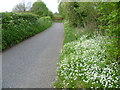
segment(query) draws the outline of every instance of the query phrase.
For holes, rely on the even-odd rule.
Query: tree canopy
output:
[[[89,23],[89,21],[93,21],[94,23],[95,19],[96,15],[97,15],[96,11],[94,7],[94,3],[82,2],[81,3],[75,2],[60,2],[58,10],[59,10],[59,12],[63,17],[64,18],[70,21],[71,24],[76,27],[79,26],[83,26],[83,28],[85,24]]]
[[[12,11],[15,12],[24,12],[29,11],[31,7],[31,3],[29,2],[25,3],[27,2],[23,2],[19,3],[14,7]]]
[[[52,12],[50,11],[49,10],[46,6],[47,5],[43,2],[38,0],[37,2],[34,2],[30,11],[35,14],[39,15],[40,16],[52,16]]]

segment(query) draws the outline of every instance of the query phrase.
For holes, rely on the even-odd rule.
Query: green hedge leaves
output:
[[[3,50],[14,45],[15,44],[16,44],[22,41],[23,40],[28,38],[46,29],[50,26],[51,26],[52,22],[50,18],[51,17],[42,17],[40,18],[39,16],[32,14],[23,14],[7,13],[2,13],[2,48]]]

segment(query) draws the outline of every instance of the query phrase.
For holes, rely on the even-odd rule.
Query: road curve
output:
[[[63,23],[53,23],[52,27],[32,37],[9,49],[2,53],[2,80],[3,78],[2,87],[5,88],[48,88],[52,87],[50,86],[54,80],[56,76],[55,70],[56,70],[58,59],[59,61],[59,56],[60,50],[62,47],[64,27]]]

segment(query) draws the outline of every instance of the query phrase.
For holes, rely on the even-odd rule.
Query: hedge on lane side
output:
[[[30,14],[23,14],[7,13],[2,13],[2,50],[3,50],[16,44],[24,40],[25,39],[26,39],[44,30],[51,26],[52,23],[50,22],[52,22],[50,18],[50,17],[45,18],[47,17],[42,18],[44,17],[40,18],[39,16],[29,13]]]

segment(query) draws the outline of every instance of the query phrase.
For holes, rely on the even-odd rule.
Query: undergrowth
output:
[[[117,48],[115,47],[113,38],[108,38],[104,36],[100,35],[93,35],[93,33],[85,33],[83,32],[81,36],[79,36],[80,34],[77,35],[75,29],[76,28],[69,27],[68,23],[65,23],[65,37],[63,49],[61,51],[60,61],[58,65],[57,72],[57,77],[55,83],[54,81],[54,86],[57,88],[120,88],[120,80],[119,82],[120,75],[119,70],[120,72],[119,65],[116,59],[118,52]]]

